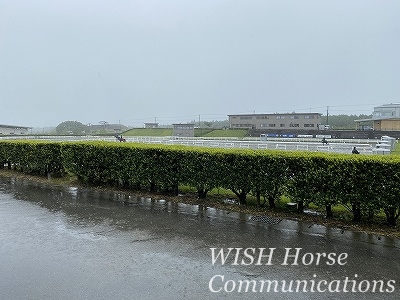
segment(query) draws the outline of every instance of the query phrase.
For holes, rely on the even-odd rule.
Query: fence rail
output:
[[[144,136],[138,136],[134,137],[125,137],[127,142],[135,142],[155,144],[183,145],[190,146],[197,146],[219,148],[234,148],[245,149],[264,150],[268,149],[273,150],[304,151],[342,153],[350,153],[355,146],[361,154],[373,154],[373,150],[376,140],[346,140],[342,139],[338,140],[329,140],[329,144],[322,144],[319,139],[291,138],[279,138],[269,139],[266,141],[262,141],[254,139],[246,139],[240,140],[236,138],[178,138],[170,136],[166,137]],[[10,136],[0,137],[0,140],[10,140],[25,139],[56,141],[117,141],[116,137],[104,136],[38,136]]]

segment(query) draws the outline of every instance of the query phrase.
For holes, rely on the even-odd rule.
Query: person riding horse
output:
[[[118,141],[122,142],[126,142],[125,138],[122,137],[122,134],[121,136],[115,135],[115,137],[116,137]]]

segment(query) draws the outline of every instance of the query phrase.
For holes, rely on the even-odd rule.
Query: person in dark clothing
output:
[[[122,137],[122,134],[121,136],[115,135],[115,137],[116,137],[118,141],[122,142],[126,142],[125,138]]]
[[[359,151],[357,150],[355,146],[354,145],[352,152],[352,154],[359,154]]]

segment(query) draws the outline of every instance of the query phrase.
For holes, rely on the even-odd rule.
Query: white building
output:
[[[356,124],[356,129],[361,130],[364,128],[364,124],[368,122],[373,124],[373,130],[380,131],[400,131],[400,103],[392,103],[390,104],[385,104],[380,106],[374,107],[373,115],[371,119],[363,119],[355,120]]]
[[[155,123],[147,122],[149,123],[144,123],[144,128],[157,128],[159,127],[159,123]]]
[[[31,127],[19,126],[8,125],[0,124],[0,135],[24,135],[29,133],[29,129],[31,129]]]

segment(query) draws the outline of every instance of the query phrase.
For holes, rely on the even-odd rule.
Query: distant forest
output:
[[[354,130],[355,128],[355,122],[353,121],[360,119],[368,119],[372,118],[372,115],[367,115],[363,114],[357,115],[345,115],[341,114],[343,115],[334,115],[322,116],[321,121],[322,124],[329,124],[332,129],[345,129]],[[370,123],[366,123],[364,124],[372,127],[372,121]]]

